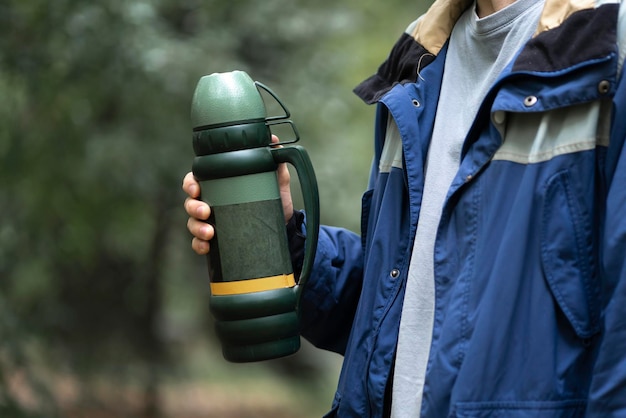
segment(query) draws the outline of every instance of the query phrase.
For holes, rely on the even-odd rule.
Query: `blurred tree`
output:
[[[2,173],[0,177],[0,417],[58,416],[59,387],[53,383],[60,373],[79,376],[84,385],[78,397],[88,401],[102,375],[113,382],[139,384],[143,389],[142,416],[159,416],[159,386],[162,375],[177,371],[184,360],[180,347],[210,334],[206,305],[204,260],[192,255],[187,239],[180,182],[192,159],[188,117],[191,94],[200,75],[240,68],[274,89],[289,106],[318,172],[325,222],[358,229],[359,196],[365,185],[369,161],[370,114],[350,93],[351,87],[374,70],[407,21],[405,1],[346,1],[342,3],[325,0],[307,4],[282,0],[251,1],[199,0],[82,1],[78,0],[6,0],[0,3],[0,158]],[[410,6],[410,14],[417,16],[418,7]]]

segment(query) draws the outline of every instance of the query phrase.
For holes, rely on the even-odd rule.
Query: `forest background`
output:
[[[359,230],[360,197],[365,188],[371,159],[374,111],[351,93],[353,87],[376,70],[403,29],[426,8],[425,2],[359,0],[300,2],[284,0],[100,0],[5,0],[0,3],[0,285],[0,418],[81,417],[180,417],[319,417],[330,408],[341,361],[339,356],[319,351],[306,343],[296,356],[253,364],[228,364],[222,357],[208,309],[208,279],[205,259],[192,253],[180,185],[193,160],[189,115],[192,93],[201,75],[242,69],[272,89],[289,108],[314,165],[319,185],[323,223]]]

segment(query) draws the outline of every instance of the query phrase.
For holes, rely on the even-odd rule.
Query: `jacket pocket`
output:
[[[596,263],[591,215],[576,192],[569,170],[558,172],[549,180],[546,188],[541,231],[541,257],[546,279],[553,296],[561,310],[579,338],[588,339],[600,330],[599,282],[596,273]]]
[[[498,402],[461,402],[456,405],[456,411],[451,416],[455,418],[580,418],[584,417],[586,406],[586,400],[576,400],[550,401]]]

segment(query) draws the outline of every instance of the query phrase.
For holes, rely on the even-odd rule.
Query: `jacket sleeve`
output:
[[[602,267],[604,319],[604,327],[591,385],[587,417],[626,417],[626,147],[624,143],[626,139],[626,81],[622,70],[621,80],[614,101],[613,125],[611,129],[611,141],[606,159],[608,188],[605,217],[605,223],[602,234]]]
[[[301,334],[316,347],[332,351],[343,355],[346,347],[361,290],[363,269],[361,240],[358,235],[345,229],[326,226],[320,226],[317,250],[311,276],[306,283],[300,300]]]

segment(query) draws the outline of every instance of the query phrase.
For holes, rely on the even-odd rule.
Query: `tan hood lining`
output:
[[[475,0],[436,0],[423,17],[419,21],[410,35],[431,54],[437,55],[450,36],[453,26],[465,10],[473,4]],[[535,35],[559,26],[569,16],[578,11],[595,7],[595,0],[546,0]]]

